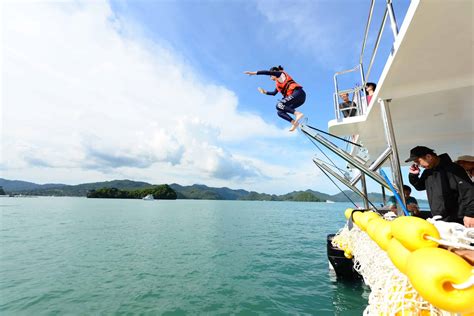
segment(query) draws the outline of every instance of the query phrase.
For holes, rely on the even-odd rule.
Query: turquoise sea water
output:
[[[367,304],[368,291],[362,285],[337,282],[329,272],[326,251],[326,235],[337,231],[344,223],[344,210],[350,205],[343,203],[253,202],[235,201],[199,201],[187,200],[165,201],[117,200],[74,198],[0,198],[1,211],[0,242],[0,313],[4,315],[29,314],[125,314],[202,315],[228,314],[251,315],[360,315]]]

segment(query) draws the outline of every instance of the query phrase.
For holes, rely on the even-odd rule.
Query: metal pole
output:
[[[403,184],[399,158],[393,126],[391,118],[390,110],[388,106],[391,100],[387,100],[379,99],[378,101],[381,107],[381,114],[385,132],[386,139],[389,147],[392,151],[391,160],[390,158],[392,172],[392,176],[395,188],[398,192],[404,204],[406,204],[405,198],[403,192]],[[399,211],[399,215],[403,215],[403,213]]]
[[[367,167],[363,164],[354,159],[351,155],[346,152],[330,142],[320,135],[318,134],[312,135],[307,129],[307,125],[302,125],[301,129],[304,133],[314,139],[346,161],[353,165],[357,168],[365,173],[375,181],[382,185],[386,186],[387,189],[390,189],[389,185],[385,181],[380,175],[374,172]]]
[[[391,27],[394,38],[395,40],[397,37],[398,33],[398,29],[393,9],[392,0],[387,0],[387,8],[390,19]]]
[[[360,67],[360,72],[362,84],[362,88],[360,93],[359,94],[359,98],[361,92],[365,97],[364,99],[366,103],[366,100],[365,89],[366,83],[364,73],[363,65],[361,62]],[[365,114],[366,111],[365,110],[367,107],[367,105],[363,105],[362,103],[362,99],[361,98],[359,106],[360,110],[359,115],[361,115]]]
[[[391,153],[391,148],[387,148],[369,167],[368,169],[372,171],[374,171],[378,169],[389,157]],[[359,174],[355,176],[351,182],[352,185],[354,185],[360,180],[362,173],[359,173]]]
[[[386,205],[386,196],[385,187],[382,186],[381,189],[382,187],[382,199],[383,205]]]
[[[374,6],[375,0],[372,0],[371,3],[369,11],[369,16],[366,25],[364,39],[361,51],[359,64],[360,63],[363,64],[363,57],[366,44],[367,40],[373,13]]]
[[[387,18],[387,10],[385,10],[383,18],[381,27],[379,30],[379,31],[375,45],[373,51],[366,75],[366,79],[370,78],[370,74],[372,67],[380,42],[383,32]]]
[[[334,77],[334,85],[335,91],[334,104],[336,117],[337,121],[340,121],[339,107],[338,104],[338,95],[339,95],[337,79],[337,74],[335,74]]]
[[[364,194],[364,206],[367,210],[369,207],[367,192],[366,179],[364,174],[362,174],[361,181],[362,191]]]
[[[329,167],[325,162],[317,158],[313,158],[313,162],[317,165],[324,169],[326,171],[333,176],[342,183],[365,200],[367,195],[363,196],[365,195],[356,187],[350,184],[350,182],[348,181]]]

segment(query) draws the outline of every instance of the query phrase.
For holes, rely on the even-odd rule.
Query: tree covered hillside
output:
[[[115,188],[106,188],[106,187],[95,190],[92,190],[87,193],[87,198],[106,198],[129,199],[140,199],[150,194],[156,199],[161,199],[174,200],[178,197],[175,191],[167,185],[159,185],[141,189],[131,190],[122,190]]]

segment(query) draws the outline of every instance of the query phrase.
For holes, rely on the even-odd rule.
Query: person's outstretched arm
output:
[[[244,74],[246,74],[250,76],[255,75],[267,75],[279,77],[280,76],[282,72],[278,71],[265,71],[261,70],[263,71],[245,71]],[[278,91],[276,88],[275,90],[270,92],[260,87],[258,87],[258,91],[263,94],[270,95],[274,96],[275,95],[279,92]]]
[[[274,96],[275,95],[279,92],[278,91],[276,88],[275,90],[270,92],[260,87],[258,87],[258,91],[263,94],[270,95]]]
[[[273,71],[261,70],[259,71],[245,71],[244,74],[246,74],[250,76],[253,75],[266,75],[278,77],[282,74],[282,71]]]

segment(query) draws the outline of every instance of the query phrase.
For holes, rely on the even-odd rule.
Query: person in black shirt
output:
[[[440,215],[444,221],[460,223],[467,227],[474,227],[474,185],[463,168],[452,161],[448,154],[445,153],[438,156],[433,149],[423,146],[416,146],[410,150],[410,157],[405,162],[413,161],[414,163],[409,170],[409,182],[419,191],[426,190],[431,211],[433,215]],[[419,165],[425,169],[420,177],[420,172]]]
[[[349,96],[348,93],[341,93],[340,96],[343,101],[344,102],[339,103],[339,108],[343,114],[344,118],[355,116],[357,111],[357,104],[354,102],[349,100]]]

